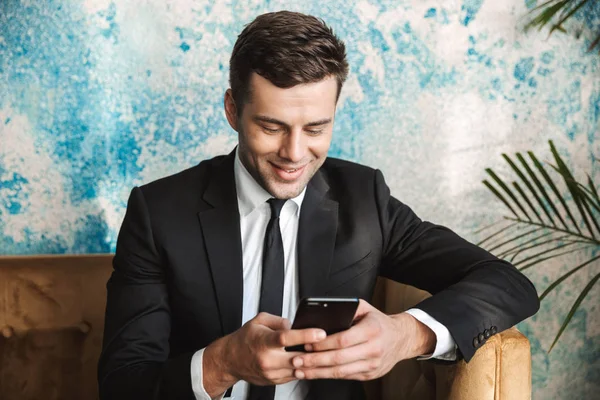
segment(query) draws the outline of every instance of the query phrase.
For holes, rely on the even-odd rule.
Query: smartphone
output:
[[[299,305],[291,329],[321,328],[329,335],[343,331],[351,327],[359,302],[359,298],[351,298],[329,297],[317,298],[303,298]],[[285,351],[305,351],[304,345],[285,347]]]

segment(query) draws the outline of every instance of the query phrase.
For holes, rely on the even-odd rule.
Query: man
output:
[[[416,357],[469,361],[486,339],[535,313],[539,306],[535,287],[512,266],[464,240],[446,228],[421,221],[409,208],[391,196],[379,170],[327,157],[338,97],[348,71],[344,45],[321,20],[297,13],[283,12],[261,15],[244,29],[233,48],[230,64],[230,88],[225,95],[225,112],[230,125],[239,135],[239,145],[231,154],[210,159],[180,173],[132,190],[118,241],[113,273],[107,285],[108,295],[103,351],[99,364],[99,388],[102,399],[205,399],[227,397],[238,399],[364,399],[361,382],[383,376],[400,360]],[[348,296],[362,298],[352,328],[328,337],[319,329],[292,330],[289,326],[301,297]],[[377,276],[383,276],[430,291],[434,295],[406,313],[387,316],[369,305]],[[305,345],[307,352],[286,352],[284,346]]]

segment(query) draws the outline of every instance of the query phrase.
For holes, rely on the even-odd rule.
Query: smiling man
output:
[[[108,297],[104,340],[98,375],[101,399],[116,399],[364,399],[361,382],[386,374],[399,361],[412,358],[470,361],[476,350],[491,336],[534,314],[539,306],[536,290],[528,279],[509,264],[457,236],[447,228],[420,220],[408,206],[391,196],[380,170],[327,157],[332,137],[337,101],[348,72],[344,44],[317,18],[289,11],[260,15],[242,31],[234,47],[230,63],[230,88],[224,96],[225,113],[231,127],[238,133],[239,145],[228,155],[204,161],[191,169],[132,190],[118,240],[113,273],[107,285]],[[294,330],[289,327],[301,297],[357,297],[361,299],[352,328],[328,337],[319,329]],[[425,289],[434,295],[403,314],[385,315],[369,304],[378,275]],[[285,346],[304,345],[307,352],[286,352]]]

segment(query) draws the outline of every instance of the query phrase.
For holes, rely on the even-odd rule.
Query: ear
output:
[[[224,106],[227,119],[231,127],[237,132],[239,132],[237,127],[238,121],[237,108],[235,102],[233,98],[232,91],[231,89],[227,89],[224,99]]]

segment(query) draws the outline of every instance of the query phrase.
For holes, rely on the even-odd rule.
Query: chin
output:
[[[279,199],[289,199],[297,197],[301,193],[305,186],[300,186],[300,184],[296,183],[288,185],[277,183],[269,186],[267,190],[270,194]]]

